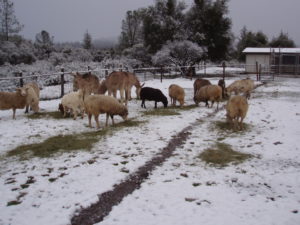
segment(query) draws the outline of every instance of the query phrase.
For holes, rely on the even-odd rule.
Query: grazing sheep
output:
[[[34,92],[31,96],[31,100],[29,97],[31,95],[28,95],[27,100],[25,111],[25,113],[28,113],[29,111],[29,106],[31,106],[31,110],[37,111],[39,107],[38,108],[40,95],[40,90],[37,83],[36,82],[32,82],[30,83],[26,83],[28,84],[24,85],[24,88],[33,88]],[[33,109],[34,107],[35,109],[35,110]]]
[[[85,117],[84,116],[84,106],[83,99],[84,97],[83,92],[80,88],[77,92],[72,92],[65,95],[63,97],[59,106],[60,111],[62,112],[64,117],[68,116],[67,115],[67,113],[73,113],[73,119],[76,120],[78,113],[81,113],[81,118]]]
[[[225,88],[226,88],[225,81],[224,79],[220,79],[218,82],[218,84],[222,89],[222,98],[225,98],[226,97]]]
[[[242,123],[247,113],[248,109],[248,103],[246,97],[237,95],[236,96],[232,96],[227,103],[226,108],[227,113],[226,115],[228,122],[229,122],[233,123],[233,127],[236,128],[238,127],[238,122],[239,124],[239,128],[242,129]],[[240,122],[239,120],[240,118]]]
[[[195,102],[197,106],[201,101],[206,103],[206,106],[209,107],[208,101],[211,101],[211,108],[216,100],[217,104],[217,108],[218,110],[219,101],[222,100],[222,90],[220,86],[216,85],[207,85],[205,86],[200,88],[200,90],[198,90],[195,97],[194,98],[194,102]]]
[[[15,115],[16,109],[23,109],[26,105],[26,99],[27,95],[26,91],[22,90],[21,88],[17,88],[15,92],[0,92],[0,110],[7,110],[12,109],[13,111],[13,119],[15,119]]]
[[[140,95],[142,102],[141,107],[146,108],[145,104],[145,100],[154,101],[155,101],[155,108],[157,108],[157,102],[162,102],[165,108],[168,104],[168,101],[166,97],[159,89],[155,89],[150,87],[143,87],[141,90]]]
[[[175,106],[176,106],[176,101],[179,101],[181,107],[182,107],[184,103],[185,93],[183,88],[178,85],[174,84],[171,84],[169,87],[169,95],[171,99],[171,104]]]
[[[195,80],[193,85],[194,89],[194,98],[195,96],[197,91],[202,87],[206,85],[211,85],[211,82],[208,80],[199,78]]]
[[[108,126],[108,122],[109,116],[110,116],[112,120],[112,124],[114,125],[114,115],[118,115],[122,117],[125,121],[126,119],[127,121],[128,111],[127,107],[120,103],[119,102],[116,98],[110,96],[100,95],[90,95],[85,98],[84,101],[85,110],[88,115],[89,125],[90,128],[91,126],[91,119],[93,114],[96,122],[98,130],[100,128],[99,119],[98,121],[99,114],[106,113],[106,126]]]
[[[254,82],[253,80],[246,78],[248,79],[237,80],[235,81],[226,88],[226,93],[230,96],[232,92],[236,94],[236,95],[241,93],[246,96],[247,100],[248,99],[250,98],[250,94],[251,92],[254,88],[255,87]]]

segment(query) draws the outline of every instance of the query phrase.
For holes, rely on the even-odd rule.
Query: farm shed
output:
[[[265,71],[269,71],[275,74],[289,74],[300,75],[300,48],[249,48],[244,49],[243,53],[246,55],[246,73],[256,73],[256,62],[262,66]]]

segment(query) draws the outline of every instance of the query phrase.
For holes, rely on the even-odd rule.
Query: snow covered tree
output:
[[[183,27],[184,23],[184,11],[186,7],[185,3],[180,1],[174,0],[156,0],[154,6],[147,7],[147,11],[143,21],[144,45],[148,48],[150,53],[154,53],[158,51],[167,41],[172,41],[180,39],[182,36]]]
[[[283,33],[282,30],[279,35],[277,36],[279,37],[274,37],[269,44],[271,48],[272,47],[295,47],[295,44],[293,40],[289,38],[287,33]]]
[[[86,33],[84,35],[83,44],[83,48],[88,50],[92,48],[92,38],[88,31],[86,31]]]
[[[175,66],[181,69],[182,74],[185,75],[187,69],[192,66],[199,62],[204,58],[205,54],[205,49],[197,44],[187,40],[183,40],[185,41],[181,41],[167,42],[162,48],[162,49],[157,52],[152,58],[152,60],[155,65],[162,66]]]
[[[15,15],[14,8],[14,3],[9,0],[0,0],[0,31],[2,39],[8,41],[10,35],[19,33],[22,29],[23,27],[24,26],[20,24]]]
[[[199,44],[201,46],[206,46],[208,53],[208,59],[215,61],[226,59],[233,37],[231,30],[231,19],[225,16],[228,14],[228,0],[194,0],[194,4],[188,12],[186,16],[186,31],[188,35],[188,39]]]
[[[122,50],[126,48],[129,48],[137,44],[143,43],[143,20],[145,13],[146,9],[142,8],[137,10],[131,11],[127,11],[126,16],[126,17],[122,22],[122,31],[119,40],[119,46]]]
[[[42,58],[45,53],[49,59],[50,52],[51,53],[53,50],[53,40],[54,38],[50,36],[48,32],[44,30],[43,29],[40,33],[36,34],[35,45],[35,47],[38,49],[40,56],[41,54]]]

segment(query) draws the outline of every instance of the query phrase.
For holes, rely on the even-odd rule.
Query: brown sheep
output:
[[[207,85],[205,86],[200,88],[200,90],[198,90],[195,97],[194,98],[194,102],[195,102],[197,106],[201,101],[206,103],[206,105],[209,109],[209,106],[208,101],[211,101],[211,108],[216,100],[217,104],[217,108],[218,110],[219,101],[222,100],[222,90],[220,86],[216,85]]]
[[[242,125],[244,119],[247,113],[248,109],[248,102],[246,98],[247,97],[237,95],[236,96],[232,96],[227,103],[226,107],[226,111],[227,111],[226,115],[228,122],[233,123],[233,127],[237,129],[238,125],[241,130],[243,128]]]
[[[174,84],[171,84],[169,87],[169,95],[171,99],[171,104],[174,106],[176,106],[176,101],[179,101],[181,108],[184,104],[185,92],[183,88],[178,85]]]
[[[193,85],[194,89],[194,98],[195,96],[197,91],[202,87],[206,85],[211,85],[211,82],[208,80],[199,78],[195,80]]]
[[[29,107],[30,105],[34,105],[31,109],[35,108],[35,111],[37,111],[39,107],[38,108],[40,95],[40,90],[37,83],[36,82],[32,82],[30,83],[26,83],[28,84],[24,85],[25,88],[30,87],[32,87],[34,91],[35,95],[33,98],[34,98],[34,100],[27,98],[26,108],[25,109],[25,113],[28,113],[29,111]]]
[[[119,102],[116,98],[109,96],[101,95],[99,95],[95,94],[97,95],[93,95],[87,96],[84,100],[84,104],[86,113],[88,114],[89,126],[90,128],[91,126],[91,119],[93,114],[96,122],[98,130],[100,128],[99,119],[98,121],[99,114],[106,113],[106,126],[108,126],[108,122],[109,116],[110,116],[112,120],[112,124],[114,125],[114,115],[118,115],[122,117],[125,120],[127,120],[128,112],[127,107],[120,103]]]
[[[0,92],[0,109],[3,110],[7,110],[12,109],[13,111],[13,119],[17,118],[15,116],[16,109],[23,109],[26,105],[26,101],[27,93],[22,93],[22,89],[21,88],[17,88],[15,92]]]

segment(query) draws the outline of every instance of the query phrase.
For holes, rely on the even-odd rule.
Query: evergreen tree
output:
[[[228,0],[218,0],[214,1],[210,0],[195,0],[193,5],[187,14],[186,19],[186,31],[188,35],[188,39],[194,42],[198,43],[198,45],[207,47],[207,51],[208,59],[215,61],[226,59],[228,55],[229,49],[231,45],[232,40],[231,25],[231,19],[225,16],[228,12]]]
[[[88,31],[86,31],[86,33],[84,35],[83,43],[83,47],[84,49],[88,49],[88,50],[92,48],[92,38]]]
[[[40,33],[36,34],[35,45],[35,46],[41,53],[42,54],[46,53],[49,59],[49,56],[51,52],[53,49],[53,37],[50,37],[49,33],[47,31],[43,30]]]
[[[248,31],[246,27],[243,27],[240,33],[239,42],[238,40],[237,49],[237,56],[238,60],[243,61],[245,60],[245,56],[242,52],[245,48],[250,47],[267,47],[268,45],[268,39],[266,35],[262,32],[260,31],[256,32]]]
[[[271,46],[269,47],[295,47],[295,44],[293,40],[289,38],[287,33],[283,33],[282,30],[279,35],[278,36],[278,37],[273,38],[269,45]]]
[[[14,3],[9,0],[0,0],[0,32],[2,39],[8,41],[11,34],[16,34],[20,32],[22,30],[23,26],[23,25],[20,24],[15,15],[14,8]]]
[[[183,12],[186,7],[184,2],[177,2],[177,0],[156,0],[155,5],[147,8],[146,14],[144,18],[143,24],[144,44],[149,50],[150,53],[154,53],[158,51],[167,41],[172,41],[176,40],[181,39],[183,30],[184,12]]]

